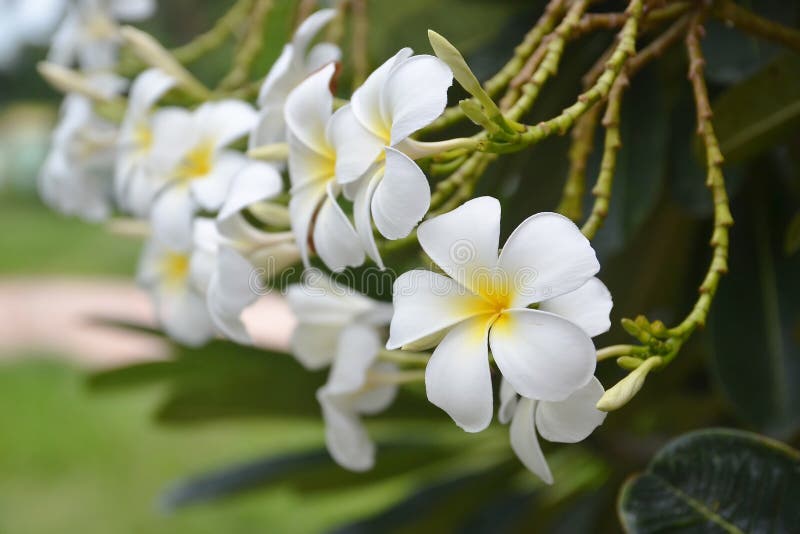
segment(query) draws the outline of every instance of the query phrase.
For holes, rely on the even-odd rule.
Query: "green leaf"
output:
[[[797,332],[800,321],[800,255],[786,256],[783,249],[785,228],[796,208],[790,196],[781,190],[781,182],[771,176],[767,165],[760,165],[758,171],[759,181],[752,180],[732,208],[736,224],[731,231],[729,274],[723,278],[710,313],[710,328],[712,343],[712,371],[728,401],[742,418],[762,431],[780,436],[789,434],[800,425],[800,337]]]
[[[766,67],[720,96],[713,104],[714,126],[719,139],[721,151],[728,162],[740,161],[758,154],[767,148],[784,139],[800,125],[800,56],[788,54],[775,60]]]
[[[800,453],[776,441],[755,434],[731,430],[715,429],[694,432],[675,439],[660,450],[650,463],[646,471],[629,479],[621,489],[618,510],[625,531],[641,534],[660,532],[708,533],[713,532],[794,532],[800,521]]]
[[[439,480],[421,488],[395,505],[371,517],[333,529],[336,534],[354,534],[378,532],[457,532],[470,513],[478,510],[508,484],[509,477],[518,467],[514,461],[485,469],[481,469]]]

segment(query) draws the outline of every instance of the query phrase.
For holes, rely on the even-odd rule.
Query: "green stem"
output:
[[[572,143],[568,154],[570,166],[560,202],[557,211],[576,222],[580,221],[583,215],[583,197],[585,189],[587,163],[593,147],[595,134],[599,122],[601,107],[595,106],[579,120],[572,132]]]
[[[714,7],[714,15],[725,22],[747,33],[778,43],[800,53],[800,31],[777,23],[762,17],[742,7],[731,0],[719,0]]]
[[[705,277],[699,289],[700,295],[691,311],[679,325],[669,331],[671,335],[685,339],[699,326],[704,326],[712,302],[722,275],[727,272],[729,229],[733,222],[721,166],[724,160],[712,124],[712,113],[703,72],[705,62],[700,45],[700,37],[702,33],[702,13],[693,18],[690,29],[686,37],[686,47],[690,63],[689,78],[692,86],[698,118],[698,133],[702,138],[705,149],[707,169],[706,185],[711,191],[714,204],[714,225],[710,242],[712,249],[712,258]]]
[[[246,18],[251,11],[254,0],[238,0],[215,24],[211,29],[197,36],[188,43],[173,49],[172,53],[181,63],[188,64],[197,61],[222,44],[228,37]]]
[[[262,44],[264,27],[267,16],[273,5],[273,0],[255,0],[250,16],[250,23],[234,59],[232,68],[219,84],[219,89],[223,91],[238,87],[246,83],[249,79],[252,64],[258,54]]]
[[[552,32],[558,17],[563,11],[565,0],[551,0],[546,7],[544,12],[532,29],[528,32],[523,40],[515,49],[514,55],[493,77],[486,81],[483,85],[487,93],[491,96],[497,95],[503,88],[507,86],[513,77],[517,75],[528,59],[540,45],[545,36]],[[463,119],[465,115],[461,107],[457,105],[446,109],[442,115],[419,133],[423,135],[443,129]]]

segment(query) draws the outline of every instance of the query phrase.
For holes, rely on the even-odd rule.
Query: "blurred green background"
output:
[[[717,124],[728,160],[725,168],[737,223],[733,231],[731,274],[723,280],[708,329],[694,337],[667,371],[653,376],[634,404],[615,414],[584,444],[569,452],[548,448],[548,457],[566,482],[545,492],[530,476],[497,460],[498,470],[487,471],[481,463],[496,457],[511,459],[505,428],[494,428],[474,441],[474,466],[467,458],[447,465],[440,456],[394,460],[390,452],[377,455],[389,467],[370,476],[348,475],[317,454],[324,432],[312,398],[316,375],[297,385],[296,395],[308,397],[302,417],[285,416],[264,405],[271,395],[252,379],[247,385],[253,397],[231,397],[231,391],[200,382],[192,385],[189,412],[176,408],[176,385],[170,381],[121,377],[137,387],[110,387],[101,380],[87,382],[88,371],[63,354],[22,347],[0,350],[0,533],[124,532],[320,532],[367,517],[384,517],[372,526],[402,525],[407,518],[428,519],[422,531],[579,531],[618,531],[613,511],[617,489],[626,477],[642,468],[664,442],[691,429],[722,425],[764,432],[796,446],[800,443],[800,255],[797,251],[800,231],[800,140],[797,109],[800,72],[798,57],[712,22],[704,43]],[[617,320],[641,314],[673,324],[688,311],[708,260],[711,202],[704,187],[683,51],[678,47],[635,78],[623,111],[623,142],[609,220],[594,242],[604,267],[601,275],[615,297],[612,331],[597,340],[598,346],[628,341]],[[133,278],[140,243],[50,212],[37,200],[35,178],[46,149],[59,99],[35,74],[34,66],[45,51],[29,47],[14,71],[0,73],[0,280],[6,288],[22,277]],[[370,59],[373,67],[403,45],[427,53],[425,29],[431,27],[454,41],[483,79],[496,70],[540,13],[543,2],[460,0],[371,1]],[[480,183],[478,194],[492,194],[504,201],[504,234],[530,214],[556,207],[566,170],[567,138],[555,138],[523,153],[501,159]],[[254,459],[300,453],[295,462],[324,466],[324,483],[277,476],[234,498],[168,511],[159,500],[177,479]],[[179,45],[209,27],[232,1],[164,0],[156,18],[141,25],[169,45]],[[611,31],[571,44],[557,79],[546,89],[528,122],[552,116],[574,100],[580,76],[611,41]],[[457,445],[469,441],[436,410],[423,421],[392,429],[393,419],[373,426],[384,439],[410,434]],[[296,2],[278,0],[259,63],[262,75],[291,30]],[[203,80],[216,80],[227,68],[230,45],[192,66]],[[798,21],[798,2],[775,1],[753,5],[761,14],[786,23]],[[498,499],[483,516],[469,508],[476,480]],[[623,375],[610,364],[601,367],[600,378],[608,386]],[[214,345],[197,359],[230,356],[231,346]],[[380,513],[402,502],[390,521]],[[778,116],[765,132],[759,119]],[[593,157],[589,177],[600,163]]]

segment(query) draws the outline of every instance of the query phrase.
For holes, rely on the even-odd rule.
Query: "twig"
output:
[[[701,13],[692,18],[690,29],[686,37],[686,47],[690,63],[689,76],[693,91],[697,113],[698,125],[698,134],[702,137],[706,152],[707,172],[706,186],[711,190],[714,204],[714,227],[710,242],[713,254],[707,273],[699,289],[700,295],[693,308],[680,325],[669,330],[670,335],[683,338],[688,337],[694,329],[705,324],[709,309],[721,277],[728,269],[727,263],[729,238],[729,228],[733,222],[721,166],[724,160],[712,124],[712,113],[703,72],[705,62],[700,45],[700,39],[703,33]]]
[[[762,17],[744,8],[730,0],[721,0],[715,4],[714,15],[726,23],[755,36],[770,40],[792,49],[800,53],[800,31],[777,23]]]
[[[367,0],[351,0],[353,28],[352,40],[353,66],[353,88],[357,88],[363,83],[367,76],[369,70],[368,53],[368,25]]]
[[[263,38],[263,29],[266,18],[273,5],[273,0],[256,0],[250,15],[250,22],[246,33],[236,54],[232,68],[219,84],[219,88],[224,90],[238,87],[248,81],[252,64],[260,49]]]

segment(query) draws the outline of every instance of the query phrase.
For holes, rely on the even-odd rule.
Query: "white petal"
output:
[[[216,269],[217,263],[218,245],[220,237],[216,229],[216,225],[213,219],[205,217],[196,217],[193,222],[193,247],[190,259],[190,279],[193,286],[201,292],[205,292]]]
[[[365,471],[371,469],[374,464],[375,448],[359,418],[347,403],[343,403],[337,396],[329,396],[324,387],[317,392],[317,397],[321,405],[325,422],[325,434],[327,447],[332,457],[339,465],[354,471]]]
[[[188,187],[181,185],[166,188],[159,196],[154,203],[151,215],[152,232],[157,238],[176,250],[188,250],[192,242],[192,218],[196,209]]]
[[[295,233],[295,239],[300,250],[301,258],[306,269],[310,266],[310,258],[309,245],[311,225],[314,216],[318,209],[320,204],[326,196],[326,191],[323,183],[312,183],[304,187],[292,191],[292,195],[289,203],[289,208],[292,231]]]
[[[308,16],[297,28],[292,39],[292,44],[300,57],[305,56],[310,43],[314,38],[336,15],[336,9],[321,9]]]
[[[328,197],[323,202],[314,223],[313,238],[314,247],[321,260],[333,271],[339,271],[349,266],[359,266],[365,261],[365,254],[358,236],[349,220],[336,201],[333,189],[333,183],[329,183],[327,189]]]
[[[604,393],[604,388],[596,378],[592,377],[590,381],[563,401],[557,402],[540,401],[536,410],[536,424],[538,431],[543,438],[553,442],[574,443],[584,440],[599,426],[603,423],[607,413],[597,409],[596,404]]]
[[[447,103],[447,89],[452,85],[453,75],[449,67],[437,57],[428,55],[418,55],[407,59],[393,68],[386,82],[381,102],[384,117],[388,118],[391,125],[391,146],[395,145],[416,131],[428,125],[442,113]]]
[[[282,107],[274,106],[267,106],[259,111],[257,121],[254,127],[251,131],[248,141],[248,149],[252,149],[261,146],[283,142],[286,138],[286,126]]]
[[[418,229],[419,242],[426,254],[445,272],[467,288],[478,288],[480,281],[486,279],[487,274],[494,272],[498,256],[500,225],[500,205],[496,198],[489,197],[480,197],[469,201],[452,211],[423,222]]]
[[[336,284],[315,268],[306,272],[305,283],[290,285],[287,292],[287,301],[292,311],[301,323],[338,325],[345,325],[360,315],[372,313],[377,303],[345,286]],[[311,277],[312,272],[321,275],[318,279]]]
[[[184,155],[198,140],[197,133],[193,127],[192,114],[185,109],[172,107],[158,109],[151,115],[151,126],[153,138],[153,142],[149,160],[151,171],[158,176],[167,177],[174,169]]]
[[[136,117],[141,116],[145,113],[171,88],[176,84],[175,80],[170,76],[158,69],[148,69],[139,75],[134,81],[131,87],[129,95],[127,116]]]
[[[387,147],[385,151],[386,155],[386,168],[383,178],[378,185],[372,200],[372,214],[376,225],[381,234],[388,239],[398,239],[406,237],[427,212],[430,205],[430,187],[425,175],[415,162],[402,153],[394,149]]]
[[[211,317],[216,327],[227,337],[240,344],[250,344],[252,341],[240,317],[243,310],[256,301],[259,296],[251,284],[254,269],[252,264],[230,247],[220,247],[217,262],[217,269],[209,285],[207,300]]]
[[[210,211],[218,210],[224,202],[228,193],[231,184],[234,178],[249,161],[245,156],[238,152],[225,150],[218,154],[213,164],[211,172],[203,178],[195,179],[191,182],[191,190],[194,198],[201,207]]]
[[[321,153],[309,148],[290,133],[288,137],[289,151],[288,166],[291,185],[293,190],[315,182],[326,182],[334,177],[335,156],[333,152],[329,153]]]
[[[257,102],[260,107],[272,106],[283,112],[283,106],[289,93],[303,78],[297,79],[296,68],[296,63],[294,59],[295,51],[294,47],[290,44],[286,44],[270,69],[259,91]]]
[[[112,13],[116,19],[126,21],[138,21],[150,17],[156,10],[156,4],[155,0],[113,0],[111,4]]]
[[[327,136],[336,152],[336,179],[341,184],[346,184],[357,180],[366,174],[370,167],[382,153],[385,144],[383,140],[364,127],[355,117],[352,106],[348,104],[336,111],[328,124]]]
[[[505,312],[492,326],[489,337],[494,359],[503,375],[520,395],[538,400],[557,401],[564,399],[589,381],[595,370],[596,359],[594,346],[590,338],[580,327],[556,315],[536,310],[523,309]]]
[[[306,69],[309,73],[319,69],[323,66],[329,63],[340,61],[342,53],[339,47],[332,43],[322,42],[312,47],[306,58]]]
[[[256,123],[258,116],[254,108],[248,104],[242,101],[232,99],[203,103],[194,113],[194,119],[196,127],[203,137],[207,137],[214,140],[215,147],[220,148],[228,145],[250,132]]]
[[[169,336],[180,343],[189,346],[199,346],[210,340],[215,334],[206,307],[205,299],[199,293],[186,289],[182,291],[164,290],[156,298],[157,312],[160,322]]]
[[[292,90],[287,99],[284,112],[285,119],[290,132],[294,136],[308,147],[324,154],[330,151],[329,145],[325,133],[327,123],[330,117],[333,104],[333,96],[330,90],[330,83],[336,67],[331,64],[314,73]]]
[[[283,185],[281,178],[276,169],[272,165],[251,160],[241,168],[234,178],[229,190],[225,202],[220,211],[218,218],[225,219],[236,213],[257,202],[275,197],[281,192]]]
[[[403,48],[396,55],[389,59],[369,75],[363,84],[352,94],[351,103],[356,117],[361,124],[387,143],[391,141],[391,126],[388,121],[389,117],[384,117],[381,105],[382,96],[388,76],[395,65],[411,56],[414,52],[409,48]]]
[[[358,183],[359,186],[354,199],[353,211],[355,226],[357,232],[360,238],[362,246],[368,255],[377,265],[380,269],[384,269],[384,265],[376,244],[372,226],[372,222],[370,210],[371,202],[375,190],[381,178],[379,174],[372,176],[364,176]]]
[[[307,324],[301,322],[292,333],[291,342],[291,350],[295,357],[306,369],[317,370],[331,364],[335,358],[338,339],[342,329],[342,325]]]
[[[537,402],[526,398],[521,398],[510,425],[510,442],[512,448],[521,461],[530,471],[538,476],[547,484],[553,484],[553,477],[539,444],[535,429],[534,414]]]
[[[386,348],[393,350],[414,342],[424,339],[464,320],[487,312],[483,300],[449,278],[433,272],[421,269],[405,272],[396,279],[393,288],[393,297],[394,313],[390,327],[390,336]]]
[[[518,396],[516,392],[510,384],[504,377],[501,380],[499,396],[500,406],[498,410],[498,419],[501,424],[506,424],[511,421],[518,404]]]
[[[532,303],[556,297],[578,288],[598,272],[600,266],[590,243],[573,222],[561,215],[554,213],[538,213],[528,218],[516,228],[507,241],[500,255],[499,264],[510,279],[514,280],[516,292],[512,306],[522,308]]]
[[[366,383],[368,370],[376,359],[381,346],[381,340],[375,328],[357,323],[349,325],[342,330],[337,343],[336,356],[331,369],[326,387],[330,394],[344,395],[358,392]]]
[[[591,337],[604,333],[610,328],[610,314],[613,304],[611,294],[603,283],[598,278],[592,278],[583,285],[577,289],[554,298],[539,303],[539,309],[562,316],[581,327]]]
[[[483,315],[466,320],[454,327],[445,337],[434,352],[426,368],[425,378],[427,395],[430,402],[446,411],[461,428],[468,432],[480,432],[488,426],[492,418],[493,404],[492,385],[488,357],[487,334],[490,316]]]
[[[355,397],[352,404],[357,413],[364,415],[372,415],[380,413],[389,407],[396,397],[399,388],[397,384],[374,385],[368,384],[366,388],[361,390]],[[370,370],[387,375],[397,372],[398,368],[395,364],[388,362],[379,362],[373,364]]]

